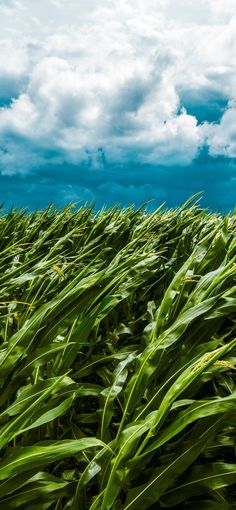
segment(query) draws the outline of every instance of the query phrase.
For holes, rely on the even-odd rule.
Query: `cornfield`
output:
[[[161,207],[151,214],[144,207],[138,210],[114,208],[95,213],[92,206],[76,207],[72,205],[58,211],[54,206],[32,213],[13,209],[0,217],[0,341],[0,447],[0,510],[119,510],[150,510],[166,508],[179,510],[229,510],[236,508],[236,472],[235,449],[236,425],[236,386],[235,381],[236,345],[236,214],[223,216],[219,213],[209,213],[199,207],[196,196],[179,208],[171,211]]]

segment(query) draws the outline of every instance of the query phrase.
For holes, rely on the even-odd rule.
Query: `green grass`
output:
[[[236,342],[236,215],[209,214],[198,207],[196,196],[176,211],[160,208],[152,214],[139,210],[115,208],[95,214],[91,207],[76,208],[71,205],[60,211],[51,206],[46,210],[32,214],[14,210],[0,217],[0,417],[0,510],[18,509],[23,510],[137,510],[169,508],[178,510],[230,510],[236,507],[236,462],[235,457],[236,419],[236,386],[235,382]]]

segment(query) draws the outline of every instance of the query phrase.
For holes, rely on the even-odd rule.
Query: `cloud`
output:
[[[9,107],[13,97],[17,97],[26,85],[28,76],[27,75],[27,52],[23,45],[19,45],[16,49],[14,42],[10,40],[0,40],[0,107]]]
[[[41,149],[50,146],[64,151],[64,159],[79,164],[84,158],[87,150],[92,151],[101,146],[108,155],[110,162],[124,161],[134,157],[141,162],[167,163],[176,152],[176,162],[187,163],[192,160],[201,144],[201,134],[196,125],[196,119],[184,111],[177,115],[178,99],[173,86],[164,75],[160,78],[156,73],[156,69],[146,62],[121,59],[118,71],[114,73],[115,61],[111,60],[104,71],[103,65],[97,69],[86,69],[82,66],[76,66],[62,58],[48,57],[43,59],[33,68],[26,91],[20,94],[18,98],[13,100],[11,105],[0,112],[0,133],[3,137],[11,132],[37,144]]]
[[[236,158],[236,101],[230,101],[230,102],[221,119],[220,123],[213,126],[207,125],[205,126],[205,130],[207,135],[207,139],[209,147],[209,151],[210,155],[215,156],[223,155],[229,158]]]
[[[165,201],[168,207],[175,207],[181,204],[191,195],[199,190],[203,192],[202,206],[227,212],[235,206],[236,185],[235,172],[236,168],[234,160],[224,157],[212,158],[203,151],[200,157],[200,161],[196,161],[187,167],[179,165],[174,168],[167,166],[159,166],[155,172],[152,166],[146,166],[126,165],[124,169],[122,167],[102,169],[98,173],[88,168],[86,172],[80,170],[75,166],[67,164],[59,165],[47,162],[37,171],[23,175],[17,174],[11,176],[7,175],[1,176],[0,203],[5,201],[5,207],[9,208],[13,205],[19,207],[27,207],[31,209],[46,207],[50,202],[54,202],[56,206],[62,206],[70,202],[86,203],[95,202],[96,211],[104,206],[108,207],[117,203],[126,206],[134,203],[137,208],[146,200],[153,200],[149,205],[149,209],[153,210]]]
[[[210,156],[235,157],[236,148],[234,139],[235,109],[233,101],[236,95],[234,56],[236,51],[234,0],[201,0],[197,3],[193,0],[159,0],[155,1],[123,0],[116,3],[111,1],[53,0],[32,3],[28,0],[16,0],[11,2],[0,3],[2,39],[0,57],[0,171],[4,174],[27,174],[48,165],[62,164],[75,165],[80,179],[82,172],[92,168],[97,172],[105,168],[131,168],[132,164],[152,167],[156,173],[160,166],[189,166],[199,155],[202,147],[208,143]]]

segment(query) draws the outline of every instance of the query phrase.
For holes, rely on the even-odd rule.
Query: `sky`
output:
[[[59,206],[69,202],[86,203],[94,202],[97,209],[115,204],[139,206],[150,199],[150,207],[155,208],[164,202],[169,207],[179,206],[191,195],[199,191],[203,194],[202,205],[210,210],[230,211],[236,206],[236,19],[235,0],[82,0],[0,0],[0,202],[9,207],[43,208],[52,202]]]

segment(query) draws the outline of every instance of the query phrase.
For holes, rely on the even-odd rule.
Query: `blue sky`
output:
[[[203,191],[202,205],[214,210],[229,211],[236,205],[236,28],[235,0],[144,0],[85,0],[0,0],[0,200],[8,206],[40,208],[51,202],[61,206],[69,202],[94,201],[97,208],[116,203],[139,206],[143,201],[152,200],[152,208],[163,202],[172,207],[180,204],[196,191]]]

